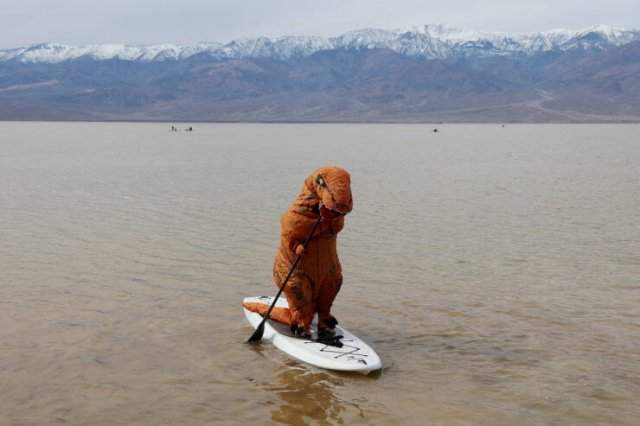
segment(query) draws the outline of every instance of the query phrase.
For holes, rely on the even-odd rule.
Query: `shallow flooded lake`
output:
[[[0,123],[0,424],[18,425],[307,424],[510,425],[639,424],[640,376],[640,125],[355,125],[195,124],[193,132],[168,132],[170,124],[96,123]],[[366,377],[335,373],[297,363],[270,345],[254,347],[243,344],[253,331],[244,318],[239,303],[244,296],[276,293],[271,280],[272,261],[279,241],[279,218],[315,167],[328,164],[342,165],[351,172],[354,208],[338,241],[345,281],[333,309],[340,323],[370,343],[384,360],[384,370]]]

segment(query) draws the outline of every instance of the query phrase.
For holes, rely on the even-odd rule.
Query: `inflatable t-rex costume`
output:
[[[318,331],[320,336],[329,336],[333,334],[337,321],[329,312],[342,283],[342,272],[336,249],[337,235],[344,227],[344,216],[352,210],[353,204],[350,186],[350,175],[345,169],[331,166],[318,169],[305,180],[301,192],[281,218],[281,243],[274,262],[273,277],[275,284],[280,288],[298,254],[303,256],[283,289],[290,309],[274,308],[270,316],[274,320],[289,325],[295,334],[306,337],[310,336],[311,323],[317,311],[319,320]],[[242,304],[249,310],[264,315],[270,306],[257,303]],[[309,235],[320,215],[322,219],[305,249],[303,243]]]

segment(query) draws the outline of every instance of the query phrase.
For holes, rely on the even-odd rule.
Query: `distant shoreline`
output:
[[[640,118],[636,120],[612,120],[556,121],[398,121],[394,120],[384,121],[333,121],[329,120],[307,121],[252,121],[234,120],[216,121],[192,120],[125,120],[121,119],[107,120],[82,120],[78,119],[60,120],[32,119],[0,119],[0,123],[129,123],[152,124],[185,124],[189,123],[198,124],[298,124],[302,125],[317,124],[361,124],[366,125],[373,124],[434,125],[463,124],[486,125],[515,125],[538,124],[577,124],[640,124]]]

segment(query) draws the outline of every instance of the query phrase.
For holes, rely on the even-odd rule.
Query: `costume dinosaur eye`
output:
[[[320,186],[321,187],[326,187],[326,183],[324,179],[321,175],[318,175],[316,179],[316,184]]]

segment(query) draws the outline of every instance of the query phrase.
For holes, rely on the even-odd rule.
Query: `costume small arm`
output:
[[[322,167],[310,175],[305,181],[301,192],[281,218],[281,242],[274,261],[273,277],[275,284],[280,288],[299,253],[302,258],[285,287],[284,292],[288,301],[289,309],[281,308],[274,308],[270,317],[275,320],[289,325],[294,333],[303,336],[309,336],[311,323],[316,313],[318,314],[320,335],[332,335],[338,321],[329,312],[342,283],[342,272],[336,249],[337,235],[344,227],[344,216],[352,210],[353,204],[350,186],[350,174],[340,167]],[[268,309],[267,305],[256,303],[246,303],[242,305],[249,310],[264,315]],[[320,214],[323,218],[305,250],[302,244],[310,233]]]

